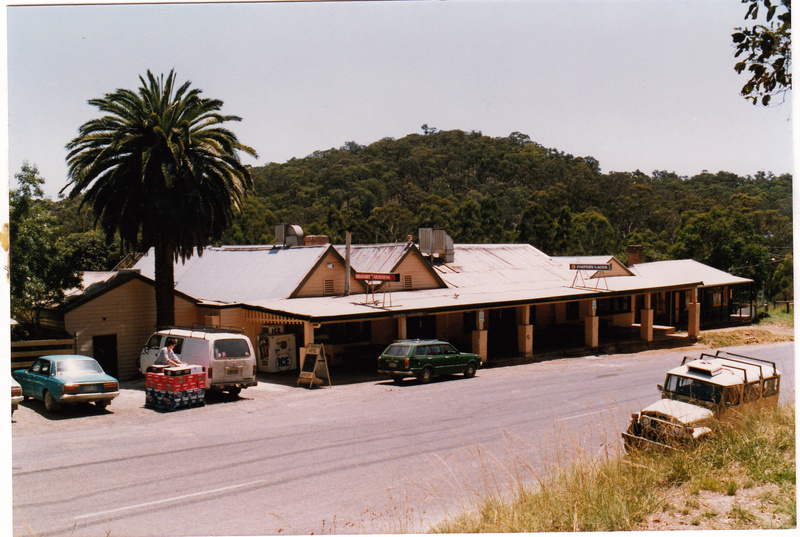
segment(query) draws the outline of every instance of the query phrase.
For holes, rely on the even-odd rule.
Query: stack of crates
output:
[[[203,366],[166,367],[154,366],[148,369],[146,376],[146,385],[145,390],[146,396],[145,407],[166,410],[174,410],[197,406],[203,406],[205,402],[205,371]]]

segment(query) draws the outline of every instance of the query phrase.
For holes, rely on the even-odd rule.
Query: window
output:
[[[222,339],[214,342],[215,357],[223,359],[228,358],[238,358],[250,356],[249,346],[245,340],[239,339]]]
[[[334,280],[332,279],[325,279],[323,285],[323,295],[328,296],[334,295]]]
[[[149,340],[147,343],[146,347],[150,349],[159,349],[160,347],[161,339],[161,335],[159,334],[154,334]]]
[[[448,344],[449,345],[443,345],[442,348],[444,354],[457,354],[458,352],[455,348]]]
[[[390,357],[404,357],[408,356],[411,347],[407,345],[391,345],[383,354]]]
[[[429,350],[428,354],[433,355],[438,355],[442,354],[441,347],[440,345],[431,345],[430,347],[429,345]]]
[[[778,377],[773,377],[771,378],[765,379],[764,383],[764,387],[763,396],[765,397],[774,395],[778,393]]]
[[[59,375],[84,372],[103,373],[102,369],[98,363],[94,360],[70,360],[68,361],[64,361],[58,362],[56,369],[56,374]]]
[[[665,391],[674,396],[680,396],[687,397],[693,400],[697,400],[715,404],[719,404],[722,396],[722,386],[711,384],[701,380],[673,375],[668,375],[665,385]]]
[[[761,390],[760,381],[757,381],[746,384],[744,388],[744,402],[751,402],[759,399],[761,395]]]

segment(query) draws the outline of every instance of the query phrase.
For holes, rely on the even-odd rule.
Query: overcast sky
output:
[[[83,123],[100,115],[87,101],[120,88],[135,89],[148,69],[159,75],[175,68],[179,82],[189,80],[208,97],[224,100],[223,112],[244,118],[231,126],[242,142],[255,148],[261,158],[243,160],[255,165],[284,161],[353,141],[365,145],[386,137],[398,138],[421,131],[422,123],[440,130],[459,129],[502,137],[518,130],[540,144],[574,155],[596,157],[603,172],[664,170],[690,176],[705,170],[751,175],[761,171],[792,173],[791,103],[767,108],[752,105],[738,94],[746,78],[734,72],[732,29],[742,24],[746,7],[737,0],[504,0],[442,1],[73,6],[13,6],[7,7],[9,160],[11,178],[26,160],[37,165],[46,182],[46,193],[53,198],[66,183],[65,147]]]

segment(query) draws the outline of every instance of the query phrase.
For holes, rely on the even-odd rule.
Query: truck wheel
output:
[[[420,374],[419,379],[421,383],[426,384],[430,383],[433,377],[433,370],[430,366],[426,366]]]
[[[463,374],[465,378],[471,378],[475,376],[476,372],[476,365],[472,362],[470,362],[465,369]]]
[[[56,411],[59,409],[59,405],[52,397],[49,391],[44,391],[44,399],[45,407],[47,411]]]

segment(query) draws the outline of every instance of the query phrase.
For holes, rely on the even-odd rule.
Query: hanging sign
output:
[[[570,269],[573,270],[599,271],[606,271],[611,270],[611,264],[570,264]]]
[[[353,276],[357,280],[381,281],[386,282],[400,282],[400,273],[357,273]]]

